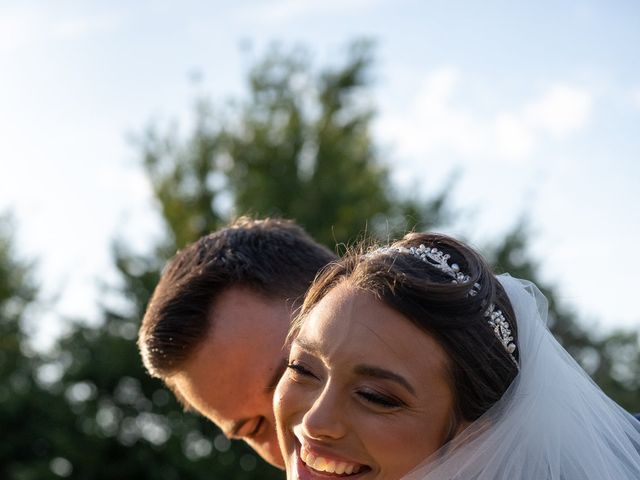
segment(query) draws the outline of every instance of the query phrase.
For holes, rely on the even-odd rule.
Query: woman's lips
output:
[[[341,461],[310,453],[307,449],[301,449],[300,454],[300,458],[306,465],[314,470],[322,472],[348,475],[359,472],[362,466],[361,464]]]
[[[302,480],[307,480],[333,478],[356,478],[370,470],[370,466],[337,458],[324,452],[320,453],[315,449],[311,449],[296,442],[296,446],[298,477]]]

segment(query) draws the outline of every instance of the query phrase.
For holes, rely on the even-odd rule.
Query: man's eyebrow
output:
[[[266,393],[272,393],[275,389],[280,379],[284,373],[287,367],[288,363],[287,359],[283,358],[279,363],[277,367],[269,381],[266,387]]]
[[[360,375],[387,380],[393,381],[399,384],[415,396],[416,392],[412,385],[403,377],[400,375],[391,371],[379,367],[361,364],[354,367],[354,372]]]

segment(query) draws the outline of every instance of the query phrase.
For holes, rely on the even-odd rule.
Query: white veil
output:
[[[553,337],[547,327],[547,301],[534,284],[502,274],[499,279],[511,302],[516,315],[520,372],[501,400],[454,439],[432,455],[402,480],[640,480],[640,422],[607,397]]]

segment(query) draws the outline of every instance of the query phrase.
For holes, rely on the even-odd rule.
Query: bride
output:
[[[308,480],[338,478],[399,480],[455,479],[610,480],[640,479],[640,423],[605,395],[554,339],[546,326],[547,302],[533,284],[504,275],[495,277],[480,256],[469,247],[449,237],[432,234],[410,234],[397,243],[362,254],[353,254],[328,267],[311,288],[289,334],[290,350],[288,369],[277,387],[274,402],[280,444],[285,460],[288,480]]]

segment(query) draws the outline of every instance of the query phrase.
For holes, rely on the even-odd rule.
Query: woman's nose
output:
[[[303,416],[302,424],[304,433],[310,438],[319,439],[337,439],[342,437],[347,433],[348,429],[345,423],[345,409],[344,400],[340,400],[338,392],[333,391],[328,385],[315,400],[308,411]]]

